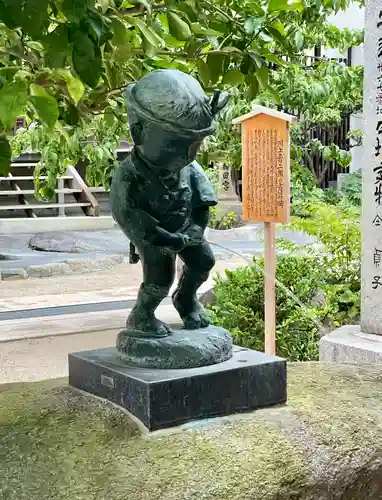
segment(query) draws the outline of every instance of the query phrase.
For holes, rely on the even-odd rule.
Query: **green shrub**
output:
[[[311,217],[310,204],[322,203],[324,204],[338,206],[345,209],[349,207],[359,208],[361,206],[362,190],[362,171],[359,171],[345,175],[341,190],[335,188],[321,189],[316,186],[314,177],[308,169],[294,162],[292,165],[292,176],[291,199],[292,197],[291,211],[292,215],[303,218]]]
[[[292,217],[291,223],[287,227],[292,230],[301,231],[316,238],[321,248],[317,249],[317,245],[305,245],[304,250],[317,259],[317,263],[325,268],[329,282],[335,284],[347,284],[354,292],[360,289],[361,236],[360,231],[360,213],[357,208],[349,206],[332,206],[321,203],[307,203],[306,209],[310,216],[305,218]],[[286,244],[288,248],[297,249],[295,245]]]
[[[360,207],[362,198],[362,170],[357,171],[349,174],[345,176],[343,183],[341,187],[341,192],[346,200],[352,205]]]
[[[315,311],[309,304],[314,295],[325,285],[313,258],[305,256],[283,256],[277,260],[277,279],[301,301],[308,305],[302,309],[292,297],[279,287],[276,288],[277,351],[279,355],[295,361],[316,360],[318,355],[318,343],[319,337]],[[226,279],[217,278],[215,290],[215,303],[212,307],[212,320],[214,324],[224,327],[232,333],[236,344],[262,351],[264,347],[264,296],[263,292],[264,282],[262,269],[264,260],[258,258],[253,266],[238,269],[234,271],[226,271]]]
[[[321,334],[343,324],[357,323],[360,313],[360,255],[361,251],[360,236],[359,212],[353,209],[317,203],[305,205],[309,217],[303,218],[293,217],[288,229],[303,231],[317,239],[316,243],[300,247],[285,241],[279,241],[279,246],[290,251],[290,254],[278,257],[276,274],[278,283],[276,291],[277,354],[293,361],[303,361],[318,359],[318,343]],[[257,259],[252,266],[231,271],[226,271],[225,279],[217,277],[215,289],[215,303],[211,306],[213,323],[231,331],[237,344],[259,350],[264,350],[264,330],[263,259]]]
[[[291,177],[291,212],[293,216],[306,217],[310,215],[306,208],[306,204],[313,201],[318,201],[322,199],[323,195],[322,191],[316,187],[316,180],[310,170],[296,162],[292,162]]]
[[[242,226],[243,223],[237,213],[233,212],[229,212],[222,216],[218,218],[216,206],[209,209],[210,210],[209,227],[215,229],[223,230],[230,229]]]
[[[336,189],[338,188],[331,187],[326,189],[322,190],[322,198],[323,202],[328,204],[329,205],[336,205],[340,204],[343,198],[342,193]]]

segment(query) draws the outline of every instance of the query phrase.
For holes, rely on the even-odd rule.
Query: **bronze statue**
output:
[[[217,203],[214,191],[202,168],[195,160],[199,148],[204,138],[214,133],[216,115],[227,103],[229,94],[216,92],[212,98],[208,98],[196,80],[188,75],[176,70],[156,70],[126,89],[129,122],[134,149],[117,170],[112,182],[110,196],[113,217],[133,245],[132,261],[137,262],[140,258],[143,268],[143,279],[135,305],[127,319],[125,335],[135,337],[165,337],[171,334],[171,329],[155,317],[155,311],[163,299],[167,296],[175,277],[175,262],[177,254],[184,263],[183,272],[172,300],[187,330],[208,327],[209,321],[206,313],[196,296],[197,290],[207,278],[214,264],[214,255],[204,236],[209,217],[209,208]]]

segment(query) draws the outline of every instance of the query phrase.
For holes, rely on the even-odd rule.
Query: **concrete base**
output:
[[[359,325],[347,325],[335,330],[321,339],[319,353],[319,359],[323,362],[352,363],[350,364],[363,363],[382,363],[382,336],[362,332]]]
[[[0,219],[0,234],[30,233],[34,233],[54,231],[60,232],[65,231],[83,231],[104,230],[113,229],[117,226],[111,216],[90,217],[86,216],[76,216],[74,217],[49,217],[27,218],[18,218]]]
[[[240,217],[242,214],[242,204],[237,198],[235,199],[219,199],[219,202],[216,208],[216,213],[218,217],[222,217],[229,213],[233,212],[235,213]]]

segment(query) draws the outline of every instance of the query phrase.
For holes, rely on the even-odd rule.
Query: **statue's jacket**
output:
[[[154,228],[158,226],[172,233],[185,230],[192,222],[192,214],[194,210],[213,206],[218,203],[212,185],[201,166],[195,161],[183,168],[180,172],[178,185],[169,189],[161,180],[150,166],[138,160],[133,154],[128,156],[121,164],[114,174],[111,186],[110,200],[113,217],[132,243],[136,245],[145,240]]]

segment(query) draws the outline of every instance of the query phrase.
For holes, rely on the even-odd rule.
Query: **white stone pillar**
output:
[[[235,188],[232,181],[230,167],[224,164],[218,164],[218,176],[219,180],[218,187],[218,197],[219,201],[237,201],[238,197],[235,191]]]
[[[364,101],[364,143],[362,219],[361,223],[362,237],[362,290],[361,331],[382,335],[382,0],[367,0],[366,7],[365,40],[364,48],[365,52]]]
[[[218,187],[217,194],[218,198],[217,215],[218,217],[222,217],[226,214],[230,212],[235,212],[239,215],[241,215],[241,203],[237,194],[236,194],[234,185],[232,181],[231,174],[231,170],[229,166],[222,164],[218,164]]]

